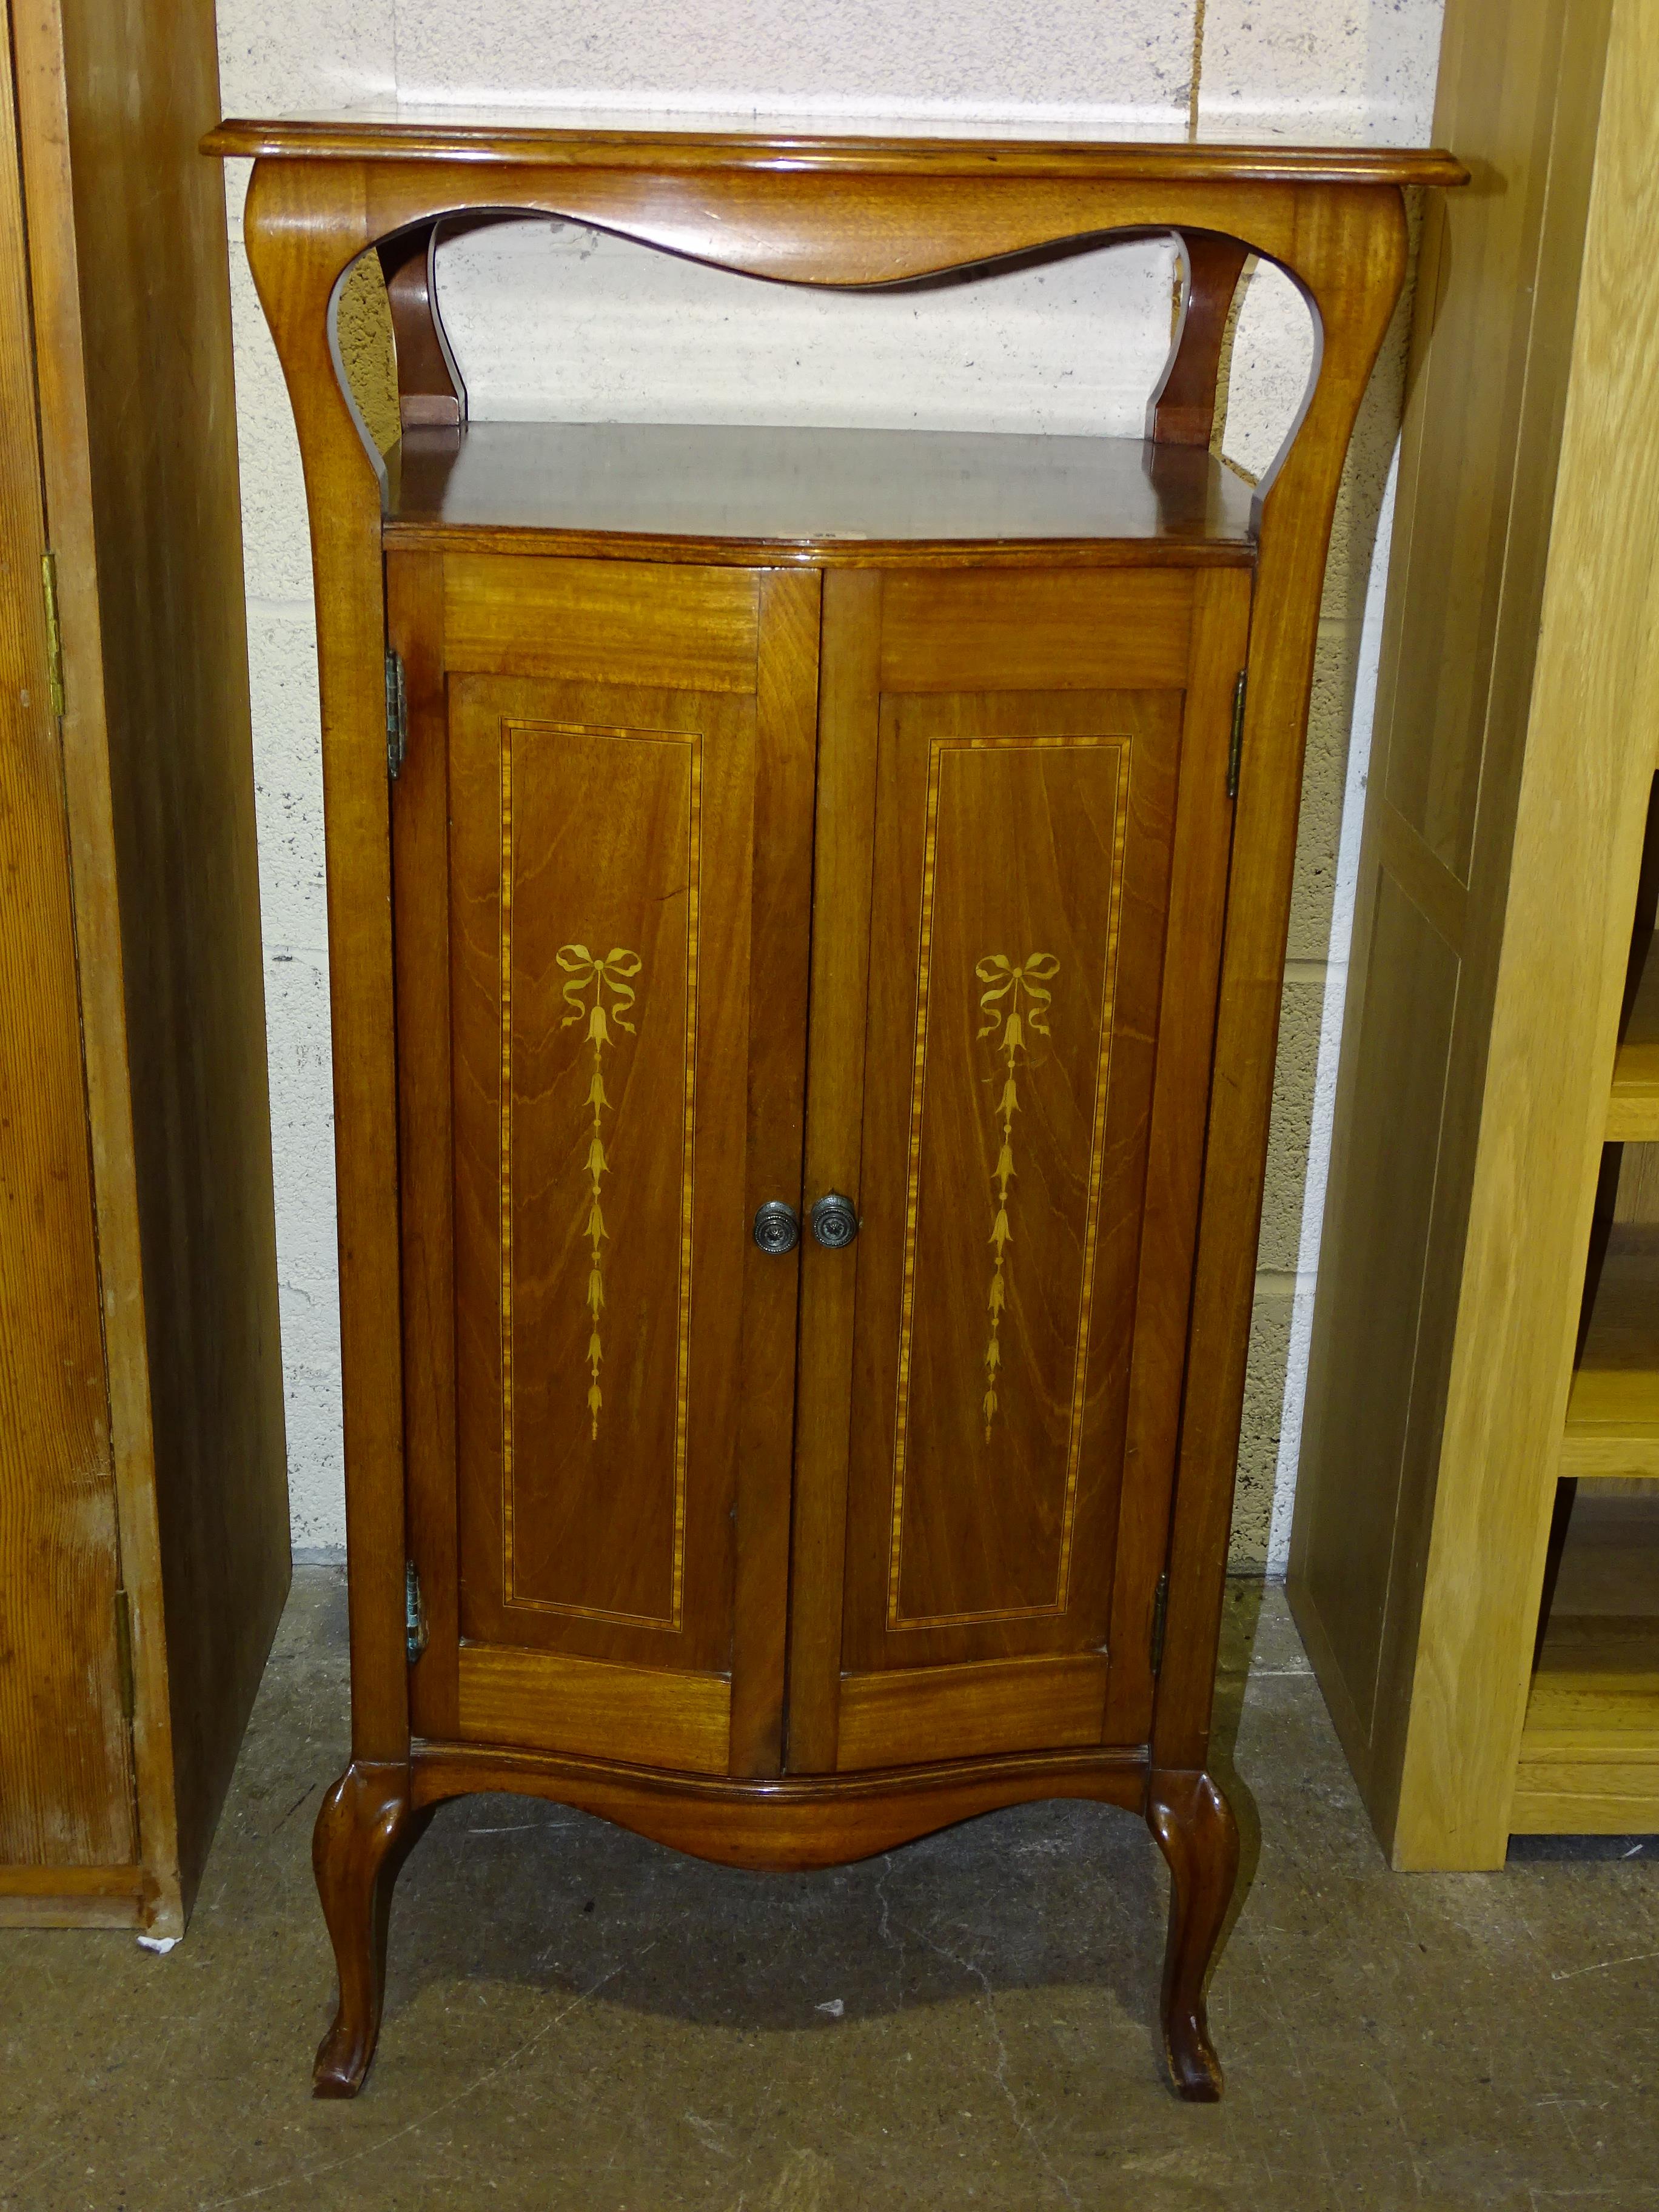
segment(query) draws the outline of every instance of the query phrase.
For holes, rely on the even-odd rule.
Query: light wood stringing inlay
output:
[[[1132,745],[1129,738],[1036,737],[1033,738],[939,738],[930,744],[919,944],[920,950],[907,1181],[887,1614],[889,1629],[928,1628],[985,1620],[1044,1617],[1064,1613],[1068,1598],[1085,1403],[1103,1140],[1109,1097],[1113,1018]],[[906,1615],[901,1606],[905,1479],[915,1287],[922,1138],[940,781],[945,758],[1001,750],[1040,750],[1068,749],[1115,750],[1120,754],[1113,829],[1112,874],[1100,1014],[1100,1048],[1092,1112],[1080,1297],[1069,1421],[1060,1553],[1054,1599],[1049,1604],[936,1615]],[[975,971],[984,981],[988,966],[997,975],[1000,954],[981,961]],[[1005,1282],[999,1245],[991,1296]],[[994,1393],[987,1387],[986,1436],[990,1436]],[[1046,984],[1058,971],[1058,962],[1038,979]],[[999,1340],[994,1306],[993,1344]]]
[[[501,1049],[500,1083],[503,1601],[543,1611],[678,1630],[683,1627],[691,1298],[699,897],[701,879],[702,739],[696,733],[601,729],[571,724],[519,722],[504,718],[501,726]],[[672,1594],[668,1616],[635,1614],[525,1596],[517,1591],[514,1575],[513,1369],[514,1286],[512,1068],[514,828],[513,741],[514,731],[555,736],[562,734],[687,746],[690,754],[687,886],[686,1017],[679,1235]],[[590,1437],[596,1440],[602,1397],[598,1378],[602,1354],[599,1316],[603,1306],[601,1176],[605,1169],[599,1119],[605,1105],[601,1053],[611,1022],[630,1033],[635,1026],[621,1011],[634,1002],[641,959],[624,947],[596,957],[582,944],[562,945],[556,958],[569,976],[562,995],[578,1010],[564,1018],[563,1027],[586,1017],[593,1050],[589,1095],[594,1132],[584,1164],[591,1255],[587,1296],[592,1322],[588,1351]]]

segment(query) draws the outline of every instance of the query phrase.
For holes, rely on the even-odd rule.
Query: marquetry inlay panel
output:
[[[729,1571],[731,1495],[742,1340],[755,707],[732,696],[462,676],[449,680],[452,975],[459,1310],[457,1421],[462,1635],[599,1658],[706,1668],[723,1658],[720,1586]]]
[[[848,1635],[860,1665],[910,1665],[995,1650],[1056,1649],[1085,1635],[1073,1614],[1073,1573],[1086,1518],[1091,1547],[1110,1541],[1111,1501],[1120,1480],[1180,702],[1166,694],[890,696],[882,704],[865,1122],[865,1218],[894,1219],[896,1253],[861,1246],[851,1480],[855,1561],[878,1541],[884,1565],[878,1605],[860,1576],[848,1591]],[[1100,1577],[1091,1571],[1086,1605],[1099,1606]]]
[[[678,1629],[683,1610],[695,1133],[702,759],[698,734],[515,722],[501,721],[501,1397],[504,1601]],[[632,1601],[592,1602],[592,1564],[520,1539],[522,1487],[534,1522],[567,1486],[599,1492],[645,1468],[667,1476],[653,1518],[667,1523],[666,1574]],[[660,848],[684,879],[676,916],[663,918],[651,975],[638,951],[611,940],[645,887],[611,878],[593,838],[568,837],[586,793],[627,790],[655,832],[641,844]],[[600,1379],[608,1337],[617,1382],[608,1414]],[[555,915],[584,928],[549,951]],[[639,1533],[647,1549],[662,1549],[648,1519]],[[611,931],[594,926],[610,909]]]

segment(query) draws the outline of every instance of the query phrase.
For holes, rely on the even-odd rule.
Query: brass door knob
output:
[[[820,1247],[829,1249],[841,1249],[852,1243],[858,1234],[860,1222],[853,1200],[838,1193],[831,1192],[819,1198],[812,1206],[810,1218],[812,1232]]]
[[[776,1200],[763,1203],[757,1211],[753,1226],[754,1241],[761,1250],[769,1255],[781,1255],[794,1249],[799,1239],[799,1218],[796,1209],[785,1201]]]

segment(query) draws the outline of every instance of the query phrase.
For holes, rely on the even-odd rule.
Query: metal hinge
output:
[[[1243,734],[1248,672],[1240,670],[1236,682],[1227,773],[1227,794],[1230,799],[1236,799],[1238,790]]]
[[[406,1647],[408,1661],[411,1666],[418,1661],[427,1646],[428,1629],[417,1569],[412,1561],[406,1561],[405,1589],[406,1601]]]
[[[41,564],[43,597],[47,638],[49,685],[52,713],[61,717],[65,707],[61,631],[58,600],[55,555],[49,550],[42,555]]]
[[[132,1650],[130,1601],[125,1588],[118,1587],[114,1594],[116,1651],[121,1709],[124,1718],[131,1722],[135,1715],[135,1684]]]
[[[1154,1597],[1150,1646],[1151,1671],[1155,1677],[1160,1673],[1164,1650],[1167,1609],[1169,1577],[1167,1571],[1160,1576]]]
[[[398,776],[405,757],[407,744],[407,709],[404,666],[399,654],[388,649],[386,657],[386,691],[387,773],[393,781]]]

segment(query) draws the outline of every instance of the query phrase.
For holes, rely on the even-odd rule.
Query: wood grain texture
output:
[[[458,1732],[459,1571],[457,1519],[454,1117],[451,1057],[449,744],[443,644],[443,565],[436,556],[402,554],[387,558],[386,571],[389,641],[403,662],[408,729],[405,757],[392,805],[394,933],[398,1036],[398,1085],[408,1551],[417,1569],[428,1626],[428,1648],[409,1675],[412,1725],[420,1735],[453,1735]]]
[[[98,1181],[117,1449],[153,1461],[157,1580],[144,1508],[121,1504],[142,1708],[159,1696],[162,1644],[182,1903],[193,1896],[289,1583],[288,1519],[252,777],[223,193],[194,149],[217,100],[217,52],[211,9],[197,0],[61,0],[58,11],[70,201],[79,336],[62,365],[81,388],[49,424],[46,446],[85,444],[47,463],[53,538],[66,512],[52,471],[83,468],[87,542],[58,544],[61,575],[91,551],[78,591],[96,591],[95,623],[78,638],[82,668],[98,653],[100,682],[81,694],[84,743],[101,722],[109,843],[92,796],[70,805],[84,975],[100,964],[104,902],[91,878],[113,864],[137,1250],[124,1252],[121,1193]],[[51,125],[31,114],[30,204],[55,150]],[[123,1369],[143,1358],[148,1408]],[[64,597],[66,638],[85,607]],[[166,1818],[155,1822],[157,1853],[168,1850]]]
[[[743,1778],[512,1753],[499,1740],[513,1729],[550,1744],[568,1714],[526,1675],[482,1725],[496,1741],[422,1744],[414,1798],[422,1804],[470,1787],[510,1786],[582,1805],[691,1850],[742,1865],[805,1866],[884,1848],[953,1817],[1037,1795],[1099,1796],[1147,1810],[1146,1729],[1168,1783],[1157,1818],[1177,1874],[1169,2032],[1188,2087],[1215,2074],[1202,2023],[1202,1975],[1231,1886],[1231,1821],[1202,1772],[1319,583],[1342,453],[1404,266],[1401,180],[1462,174],[1442,158],[872,147],[854,140],[806,149],[644,134],[585,139],[325,128],[262,139],[250,204],[257,265],[301,416],[321,590],[356,567],[359,601],[324,689],[366,744],[372,460],[349,460],[314,335],[339,272],[362,246],[410,227],[489,205],[591,222],[756,276],[839,286],[896,282],[1126,229],[1214,234],[1275,259],[1308,299],[1320,334],[1303,434],[1258,491],[1255,592],[1249,534],[1219,539],[1206,522],[1176,562],[1162,518],[1140,539],[1067,540],[1050,566],[978,564],[960,541],[896,562],[882,540],[871,567],[838,567],[843,547],[677,534],[672,514],[604,546],[592,529],[538,537],[492,490],[465,526],[445,507],[465,447],[432,471],[418,518],[400,513],[403,478],[387,471],[393,562],[440,553],[450,730],[449,790],[422,787],[423,851],[436,852],[435,810],[451,823],[454,1152],[465,1171],[454,1209],[459,1272],[468,1250],[500,1254],[501,1155],[484,1142],[490,1101],[551,1097],[558,1001],[621,978],[627,994],[582,1001],[601,1060],[612,1015],[688,997],[688,962],[668,943],[661,981],[644,942],[667,926],[640,908],[692,803],[671,775],[647,790],[575,758],[604,732],[694,733],[750,796],[752,846],[724,829],[715,932],[725,1054],[712,1053],[696,1112],[740,1168],[745,1143],[777,1146],[805,1202],[823,1176],[854,1200],[863,1222],[852,1249],[800,1263],[786,1777],[777,1764],[781,1459],[765,1476],[754,1447],[782,1430],[753,1402],[743,1415],[744,1480],[726,1480],[738,1430],[707,1409],[693,1468],[728,1515],[735,1496],[737,1617],[712,1541],[680,1584],[682,1640],[644,1651],[586,1649],[562,1621],[556,1650],[460,1644],[454,1670],[593,1668],[628,1678],[597,1733],[652,1698],[722,1695],[728,1650]],[[374,1596],[353,1620],[358,1753],[404,1723],[392,1692],[390,1577],[401,1529],[386,1454],[353,1471]],[[787,1391],[794,1270],[733,1279],[714,1268],[721,1328],[738,1331],[747,1379]],[[1138,1654],[1113,1705],[1109,1634],[1144,1633],[1164,1559],[1188,1295],[1194,1328],[1170,1557],[1170,1637],[1158,1686]],[[822,605],[804,1187],[799,1103],[811,605]],[[662,1512],[631,1492],[629,1554],[613,1542],[547,1545],[550,1571],[592,1577],[659,1575]],[[380,895],[381,858],[368,813],[330,842],[361,921]],[[511,722],[556,733],[546,790],[502,783],[500,734]],[[468,1464],[465,1379],[500,1294],[459,1285],[460,1462]],[[1092,1732],[1109,1710],[1139,1748],[1010,1754],[1009,1735]],[[1237,811],[1226,800],[1227,708],[1249,623],[1244,782]],[[463,1514],[491,1496],[502,1393],[473,1391],[485,1480],[462,1475]],[[572,887],[634,902],[589,938],[551,910]],[[462,1567],[459,1628],[482,1623],[495,1540]],[[379,1084],[380,945],[353,1020]],[[390,1125],[367,1087],[340,1128],[349,1154]],[[429,916],[412,929],[417,1002],[439,1005]],[[533,1139],[524,1188],[539,1204],[568,1145]],[[756,1054],[762,975],[794,1036]],[[988,1425],[1012,1480],[963,1483]],[[544,1422],[536,1468],[544,1472],[580,1431]],[[521,1087],[502,976],[527,1007]],[[561,1265],[556,1236],[520,1238],[550,1285]],[[589,1216],[590,1273],[627,1262]],[[590,1176],[613,1169],[611,1122],[588,1133]],[[386,1224],[365,1176],[354,1216],[378,1240]],[[787,713],[768,706],[768,601]],[[520,908],[530,952],[503,954],[502,913]],[[903,1771],[820,1771],[863,1756],[907,1757]],[[929,1764],[929,1729],[980,1755]],[[1133,1400],[1136,1510],[1121,1512]],[[348,1389],[383,1398],[390,1367],[363,1368]],[[665,1720],[659,1756],[689,1764],[677,1719]],[[750,1279],[789,1285],[775,1312],[750,1299]],[[646,1088],[661,1127],[675,1120],[659,1069]],[[726,1112],[719,1086],[744,1076],[743,1113]],[[1156,1243],[1142,1243],[1144,1206],[1155,1188]],[[1138,1299],[1154,1326],[1137,1364]]]
[[[1184,2101],[1209,2103],[1219,2100],[1224,2080],[1206,2024],[1206,1983],[1236,1884],[1238,1855],[1237,1827],[1226,1798],[1211,1775],[1154,1771],[1149,1783],[1147,1820],[1170,1869],[1170,1899],[1162,1992],[1162,2018],[1165,2057],[1174,2087]]]
[[[204,150],[223,156],[287,156],[310,159],[459,159],[483,164],[533,162],[551,167],[641,167],[653,171],[757,169],[938,177],[1060,173],[1076,182],[1100,179],[1152,182],[1280,180],[1455,185],[1468,180],[1462,165],[1444,152],[1273,145],[1116,144],[1073,141],[832,137],[829,135],[707,132],[691,120],[661,131],[549,129],[505,111],[497,120],[459,122],[446,115],[345,118],[226,119],[206,137]]]
[[[161,1886],[143,1866],[127,1864],[112,1867],[9,1866],[0,1870],[0,1928],[97,1928],[148,1930],[155,1924],[161,1905]]]
[[[1652,222],[1659,43],[1650,15],[1616,3],[1528,9],[1511,22],[1495,70],[1488,10],[1464,5],[1449,13],[1440,117],[1504,179],[1504,191],[1446,210],[1444,244],[1429,240],[1428,282],[1445,292],[1417,375],[1403,466],[1395,615],[1379,702],[1380,783],[1469,885],[1443,1138],[1426,1149],[1436,1199],[1418,1316],[1407,1308],[1388,1321],[1389,1340],[1419,1373],[1390,1554],[1398,1560],[1375,1683],[1352,1686],[1345,1735],[1383,1838],[1401,1866],[1492,1868],[1504,1856],[1595,1182],[1599,1170],[1659,714],[1650,522],[1659,495],[1659,447],[1639,362],[1659,339],[1659,282],[1640,241]],[[1311,1549],[1294,1563],[1296,1602],[1322,1674],[1334,1674],[1320,1617],[1337,1598]],[[1316,1368],[1344,1357],[1316,1331]],[[1509,341],[1494,344],[1493,306],[1503,301]],[[1448,560],[1468,589],[1445,596]],[[1332,1467],[1350,1458],[1334,1429]]]
[[[1480,1465],[1533,1486],[1525,1457],[1492,1439],[1511,1437],[1508,1413],[1477,1383],[1458,1474],[1450,1477],[1444,1451],[1487,1052],[1569,371],[1607,35],[1605,0],[1543,0],[1509,13],[1499,46],[1481,0],[1454,0],[1445,21],[1437,118],[1503,185],[1426,211],[1368,805],[1290,1580],[1291,1603],[1383,1844],[1400,1856],[1402,1817],[1425,1864],[1498,1864],[1504,1846],[1484,1814],[1479,1844],[1455,1838],[1476,1796],[1490,1800],[1491,1774],[1446,1740],[1400,1800],[1419,1656],[1462,1674],[1462,1659],[1428,1656],[1424,1572],[1439,1491],[1449,1501]],[[1525,1605],[1511,1593],[1478,1633],[1531,1649]],[[1475,1509],[1482,1550],[1510,1515],[1492,1496]],[[1504,1240],[1515,1233],[1505,1168],[1490,1189]],[[1376,1080],[1388,1037],[1407,1035],[1413,1056]],[[1419,1223],[1419,1256],[1402,1264],[1401,1213]],[[1465,1802],[1445,1823],[1432,1807],[1448,1788]],[[1373,1393],[1392,1409],[1387,1432],[1375,1425]],[[1474,1741],[1486,1723],[1459,1689]],[[1387,1188],[1370,1170],[1384,1153],[1394,1165]]]
[[[1109,1666],[1103,1654],[1086,1652],[1000,1662],[985,1660],[967,1665],[896,1668],[848,1678],[839,1699],[837,1770],[842,1772],[906,1765],[924,1755],[928,1760],[1099,1744]]]
[[[748,695],[754,691],[757,636],[757,589],[753,575],[715,570],[673,570],[653,575],[648,601],[641,599],[641,572],[613,562],[550,561],[459,554],[445,559],[444,653],[447,670],[543,678],[569,682],[629,683]]]
[[[1177,1771],[1200,1771],[1207,1757],[1212,1682],[1203,1656],[1215,1650],[1225,1567],[1295,848],[1297,807],[1319,599],[1336,489],[1353,422],[1404,276],[1406,241],[1403,211],[1396,201],[1332,194],[1298,228],[1294,264],[1323,331],[1321,367],[1301,428],[1264,491],[1230,880],[1182,1431],[1173,1515],[1168,1625],[1152,1731],[1154,1764]]]
[[[1121,1496],[1109,1636],[1112,1662],[1103,1736],[1107,1742],[1135,1742],[1146,1735],[1152,1697],[1152,1618],[1158,1578],[1167,1560],[1171,1494],[1186,1369],[1211,1054],[1225,907],[1232,811],[1226,773],[1238,673],[1248,655],[1251,593],[1248,578],[1232,573],[1197,577],[1182,713],[1179,781],[1158,1021],[1158,1052],[1148,1142]]]
[[[863,1207],[862,1127],[878,731],[880,630],[884,580],[878,572],[826,574],[823,586],[818,769],[815,809],[805,1186],[811,1192],[839,1191]],[[802,1258],[796,1395],[788,1662],[787,1767],[796,1772],[832,1772],[836,1764],[858,1248],[826,1252],[809,1240]]]
[[[385,633],[379,481],[335,375],[329,344],[328,307],[337,280],[372,240],[361,201],[326,212],[294,174],[264,167],[251,183],[243,220],[251,268],[279,355],[299,430],[309,507],[322,698],[344,1423],[352,1654],[353,1749],[356,1759],[381,1765],[407,1757],[409,1698],[404,1630],[405,1536],[400,1260],[396,1152],[397,1093],[389,805],[385,743]]]
[[[1003,577],[975,572],[940,574],[915,569],[891,577],[884,596],[879,681],[884,693],[1116,691],[1168,688],[1187,659],[1194,582],[1188,571],[1133,573],[1114,577],[1109,588],[1093,572],[1048,572]]]
[[[58,729],[50,698],[40,562],[45,548],[26,253],[8,51],[0,53],[0,870],[5,926],[0,935],[0,1862],[18,1864],[33,1884],[40,1867],[94,1867],[135,1859],[138,1844],[129,1736],[120,1707],[115,1621],[118,1541],[100,1312],[100,1287],[82,1059],[75,933]],[[0,1891],[14,1887],[0,1865]]]
[[[821,578],[771,571],[762,578],[757,690],[757,770],[750,930],[753,1009],[748,1056],[745,1220],[774,1198],[798,1199],[804,1220],[819,1187],[802,1186],[812,895]],[[800,1267],[760,1250],[751,1238],[745,1251],[733,1598],[732,1770],[736,1774],[778,1774],[783,1763],[791,1507]]]
[[[1597,1270],[1589,1317],[1570,1387],[1558,1470],[1564,1476],[1646,1478],[1659,1474],[1659,1228],[1630,1223],[1613,1228]]]
[[[326,2099],[351,2098],[361,2087],[374,2055],[382,2010],[391,1893],[402,1863],[430,1819],[429,1811],[411,1806],[407,1765],[355,1762],[337,1781],[320,1807],[313,1834],[313,1868],[336,1959],[339,1988],[336,2015],[319,2048],[313,2067],[313,2095]]]
[[[886,696],[883,706],[875,830],[860,1242],[842,1668],[857,1672],[1103,1644],[1123,1441],[1180,723],[1178,691]],[[1165,678],[1184,678],[1185,621]],[[1112,580],[1097,582],[1102,610],[1110,607]]]
[[[422,1806],[475,1791],[507,1790],[549,1798],[606,1818],[661,1843],[714,1863],[758,1871],[791,1872],[827,1868],[867,1857],[998,1807],[1053,1798],[1091,1799],[1139,1814],[1146,1807],[1147,1776],[1144,1759],[1127,1751],[1069,1751],[924,1764],[884,1773],[748,1780],[629,1771],[616,1765],[442,1743],[416,1745],[411,1760],[414,1801]]]
[[[540,1749],[695,1773],[725,1774],[730,1766],[732,1685],[728,1674],[644,1667],[572,1657],[551,1652],[465,1646],[460,1654],[458,1686],[461,1738],[494,1747]]]
[[[1656,957],[1654,932],[1640,932],[1632,949],[1627,1010],[1615,1054],[1605,1133],[1608,1141],[1653,1142],[1659,1139],[1659,957]]]
[[[386,544],[459,548],[483,540],[494,550],[753,562],[781,547],[822,566],[928,559],[1052,560],[1056,546],[1098,566],[1114,541],[1123,562],[1248,565],[1254,555],[1249,485],[1206,452],[1147,447],[1141,439],[757,427],[476,422],[465,435],[407,430],[390,475]]]
[[[1179,234],[1182,287],[1180,317],[1165,370],[1146,407],[1146,434],[1162,446],[1207,451],[1212,441],[1220,356],[1229,313],[1248,254],[1237,240],[1201,233]]]

